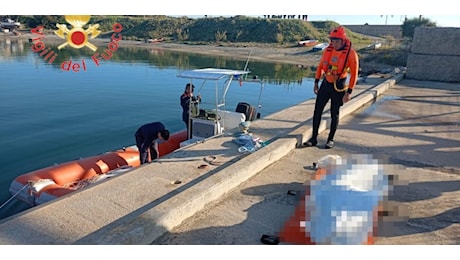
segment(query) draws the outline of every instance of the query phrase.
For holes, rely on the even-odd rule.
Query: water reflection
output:
[[[24,50],[27,48],[26,45],[25,40],[21,38],[3,38],[5,39],[0,39],[0,60],[6,60],[19,59],[28,55],[28,50]]]
[[[101,59],[101,62],[134,63],[146,63],[159,69],[175,67],[181,69],[188,69],[210,67],[214,67],[238,69],[244,69],[247,61],[235,58],[174,51],[159,49],[154,49],[138,47],[119,47],[112,55],[109,60]],[[248,68],[254,75],[268,83],[277,85],[288,84],[301,84],[303,78],[313,78],[314,74],[311,70],[291,64],[262,62],[258,61],[249,61]],[[50,65],[57,69],[61,69],[62,63],[70,60],[77,61],[85,60],[87,64],[90,63],[95,64],[91,57],[95,53],[87,48],[76,49],[72,48],[57,49],[58,44],[47,44],[46,47],[59,54],[56,58]],[[24,57],[33,52],[31,47],[32,43],[23,39],[0,38],[0,52],[3,59],[8,59]],[[102,53],[108,48],[104,45],[99,47],[98,51]],[[43,59],[39,52],[33,54]],[[42,62],[48,64],[46,60]]]

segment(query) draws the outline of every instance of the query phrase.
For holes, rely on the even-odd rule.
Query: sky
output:
[[[312,15],[308,15],[308,21],[322,21],[331,20],[343,25],[364,25],[366,22],[370,25],[401,25],[406,17],[408,19],[419,18],[420,15]],[[456,16],[454,15],[449,16],[447,15],[421,15],[423,18],[427,18],[436,23],[440,27],[460,27],[460,14]],[[197,16],[192,16],[192,18],[202,17],[204,16],[195,15]],[[252,15],[258,17],[265,17],[262,15]],[[209,17],[214,15],[208,15]]]
[[[293,0],[233,0],[229,1],[209,0],[168,0],[164,1],[128,0],[129,4],[121,4],[124,2],[110,1],[103,1],[85,0],[58,2],[54,0],[41,0],[32,5],[19,5],[13,1],[6,1],[0,10],[0,15],[68,15],[72,14],[107,15],[163,15],[197,17],[210,16],[228,16],[243,15],[261,17],[265,14],[279,14],[308,15],[308,20],[317,21],[332,20],[344,25],[348,24],[393,25],[402,24],[406,15],[409,19],[421,16],[436,22],[438,26],[447,27],[460,27],[460,9],[452,7],[452,0],[438,0],[434,1],[420,0],[416,1],[392,0],[386,0],[381,2],[356,0],[341,1],[337,0],[317,1]]]
[[[362,25],[366,23],[370,25],[401,25],[406,17],[408,19],[419,18],[419,15],[349,15],[345,16],[335,15],[309,15],[307,20],[314,21],[318,21],[331,20],[335,21],[340,24],[345,25]],[[423,18],[427,18],[436,23],[440,27],[460,27],[460,14],[455,16],[456,15],[424,15],[420,14]]]

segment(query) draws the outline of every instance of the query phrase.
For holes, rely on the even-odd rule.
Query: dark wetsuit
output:
[[[192,100],[192,106],[196,106],[195,107],[191,109],[197,110],[197,106],[198,102],[199,102],[195,96],[191,97],[187,95],[188,94],[184,92],[181,96],[180,99],[180,103],[183,110],[182,113],[182,118],[183,122],[184,122],[189,134],[188,136],[191,137],[192,133],[191,124],[189,121],[190,119],[189,109],[190,104],[190,100]],[[189,124],[190,123],[190,130],[189,128]]]
[[[338,126],[339,120],[339,110],[343,103],[343,97],[346,92],[337,92],[334,88],[333,84],[324,79],[321,84],[317,95],[314,112],[313,119],[313,127],[312,138],[315,142],[317,136],[322,114],[326,105],[330,99],[331,101],[330,109],[331,121],[330,130],[328,140],[333,140],[336,131]],[[342,89],[345,82],[346,78],[344,78],[337,81],[337,88]]]
[[[330,47],[324,52],[315,75],[315,81],[319,82],[320,78],[323,78],[317,94],[313,118],[313,123],[312,136],[309,141],[315,146],[317,142],[318,131],[324,109],[329,100],[331,100],[330,110],[331,118],[330,133],[329,131],[328,142],[333,141],[339,122],[339,110],[343,103],[343,98],[346,92],[348,93],[351,94],[357,80],[359,64],[359,60],[356,51],[351,46],[351,42],[347,39],[341,49],[336,50]],[[350,75],[347,90],[345,92],[344,87],[349,72]],[[336,81],[336,89],[334,86],[334,81]]]
[[[150,151],[150,156],[152,160],[157,158],[157,154],[154,148],[154,142],[158,137],[158,133],[163,130],[165,130],[165,126],[159,122],[152,122],[154,123],[149,123],[142,126],[136,131],[135,135],[136,145],[139,151],[140,155],[140,159],[141,165],[150,161],[149,156],[149,149]]]

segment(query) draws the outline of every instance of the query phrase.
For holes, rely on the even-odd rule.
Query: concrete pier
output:
[[[309,100],[253,122],[250,129],[253,135],[271,143],[251,154],[238,152],[238,146],[232,142],[234,132],[230,131],[222,136],[181,149],[163,158],[158,162],[142,166],[134,170],[104,182],[10,217],[0,222],[0,244],[25,245],[35,245],[76,244],[93,245],[148,244],[179,225],[184,221],[214,201],[227,194],[267,167],[280,160],[311,136],[311,125],[310,118],[313,114],[314,100]],[[353,95],[353,99],[342,107],[341,118],[376,100],[380,95],[403,79],[404,74],[397,74],[389,78],[377,77],[369,77],[366,84],[356,85]],[[327,129],[329,112],[326,108],[320,130]],[[181,184],[173,184],[175,180],[180,180]],[[383,132],[379,138],[387,138]],[[211,164],[208,158],[213,158]]]

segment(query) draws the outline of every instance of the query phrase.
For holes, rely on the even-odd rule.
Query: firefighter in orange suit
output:
[[[344,27],[340,26],[330,32],[330,43],[324,52],[316,72],[314,86],[314,92],[317,96],[314,110],[312,135],[310,139],[302,144],[306,147],[317,146],[317,139],[318,131],[321,120],[321,116],[328,101],[331,100],[330,108],[331,122],[329,135],[326,143],[325,148],[329,149],[334,147],[334,138],[339,122],[339,110],[342,105],[350,100],[353,88],[356,84],[358,76],[359,62],[356,51],[352,47],[352,42],[347,38]],[[318,85],[321,79],[321,86]]]

